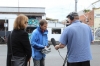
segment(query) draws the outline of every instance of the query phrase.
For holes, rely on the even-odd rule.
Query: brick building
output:
[[[94,26],[94,9],[92,11],[90,11],[82,15],[81,14],[79,18],[82,22],[88,24],[90,27],[93,27]],[[84,16],[84,15],[86,15]],[[85,17],[85,16],[87,16]],[[87,18],[86,18],[87,17]]]
[[[86,13],[83,13],[81,12],[81,13],[79,13],[80,19],[84,23],[88,24],[92,28],[92,32],[93,32],[94,38],[95,41],[100,41],[100,8],[94,8],[94,9]],[[88,19],[88,20],[85,20]],[[87,16],[85,17],[85,16]],[[87,18],[86,18],[87,17]]]

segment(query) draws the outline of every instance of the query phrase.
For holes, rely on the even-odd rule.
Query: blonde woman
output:
[[[14,26],[13,30],[11,34],[8,38],[7,45],[8,49],[7,56],[7,66],[12,66],[11,63],[12,54],[13,56],[22,57],[26,57],[25,65],[23,66],[27,66],[27,62],[30,60],[31,56],[31,48],[28,36],[28,34],[25,30],[25,29],[27,26],[28,20],[27,16],[20,14],[22,15],[20,15],[15,19]]]

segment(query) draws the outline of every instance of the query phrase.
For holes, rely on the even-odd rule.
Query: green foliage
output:
[[[85,14],[86,13],[90,11],[89,9],[84,9]]]

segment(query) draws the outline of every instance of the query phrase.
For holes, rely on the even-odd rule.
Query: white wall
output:
[[[19,9],[19,12],[26,12],[31,13],[29,12],[34,13],[45,13],[45,8],[43,7],[38,8],[40,7],[18,7],[20,8],[16,7],[0,7],[0,11],[3,12],[18,12]]]
[[[50,42],[52,37],[53,38],[57,41],[59,41],[61,34],[56,34],[52,34],[52,28],[47,28],[48,30],[48,39]],[[63,32],[63,28],[61,28],[61,33]]]
[[[100,41],[100,35],[99,37],[100,32],[99,34],[100,28],[100,9],[96,9],[95,11],[94,9],[94,40],[96,41]]]
[[[8,31],[11,31],[13,29],[13,25],[14,21],[17,16],[16,14],[0,14],[0,19],[6,20],[7,18],[8,22]]]
[[[41,17],[43,18],[41,19],[46,19],[46,15],[45,15]]]
[[[62,28],[63,27],[64,28],[66,26],[60,23],[54,23],[56,22],[52,23],[54,22],[50,23],[48,21],[48,27],[52,28],[50,27],[55,28]]]
[[[9,31],[13,30],[13,26],[14,22],[15,19],[9,19],[8,27],[8,31]]]

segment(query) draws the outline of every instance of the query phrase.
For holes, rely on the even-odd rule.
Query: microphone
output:
[[[57,45],[55,39],[53,38],[51,38],[51,41],[54,47]]]
[[[63,66],[65,66],[67,59],[67,54],[65,58],[65,59],[62,57],[58,49],[59,54],[64,61]],[[51,41],[54,47],[57,45],[55,39],[53,38],[51,38]]]

